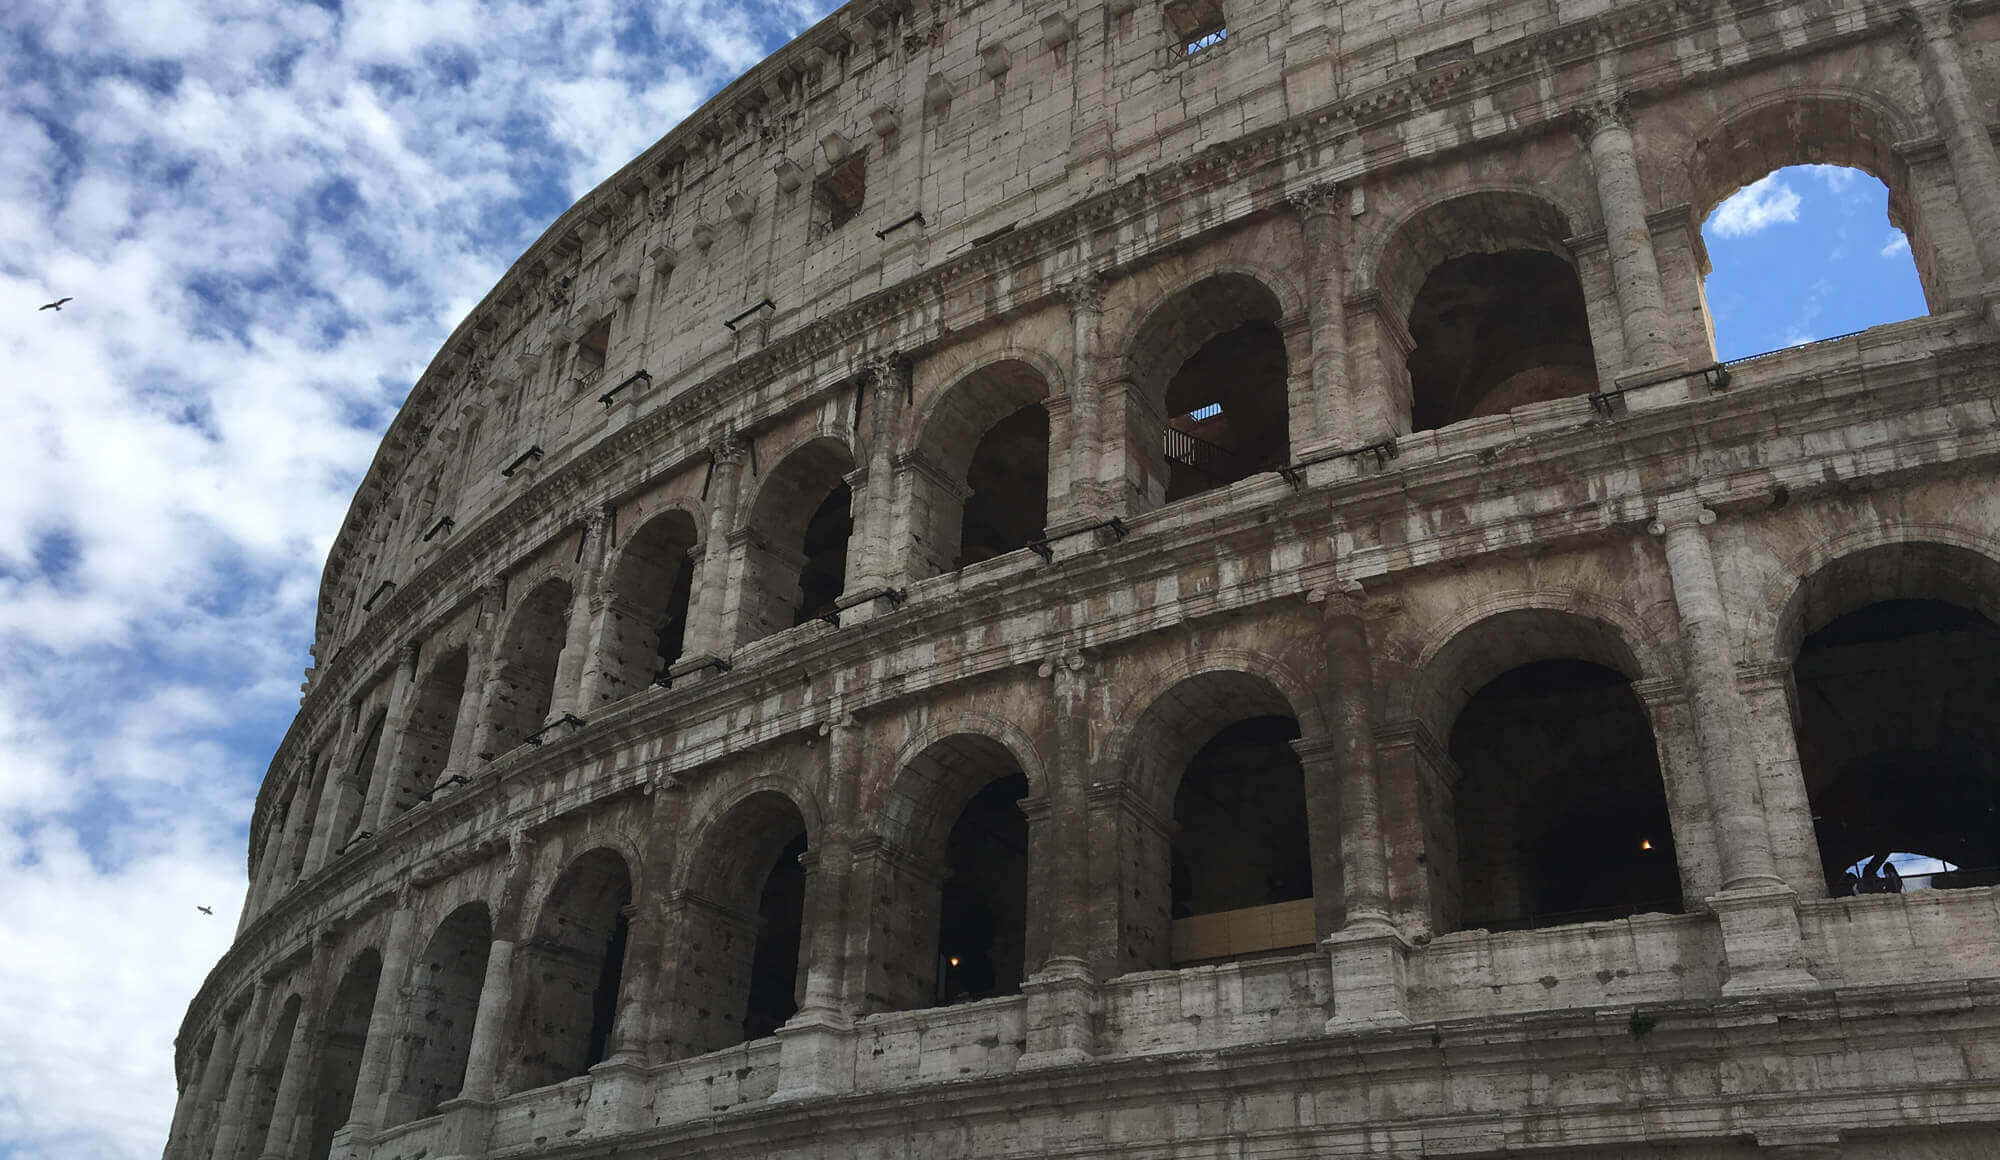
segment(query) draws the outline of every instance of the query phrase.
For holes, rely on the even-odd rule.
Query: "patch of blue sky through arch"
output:
[[[1887,187],[1855,168],[1808,164],[1779,169],[1736,192],[1711,212],[1702,229],[1713,269],[1705,286],[1719,357],[1725,361],[1827,338],[1926,314],[1927,307],[1906,236],[1889,221]]]

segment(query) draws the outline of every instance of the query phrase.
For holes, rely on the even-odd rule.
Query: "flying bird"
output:
[[[59,311],[65,303],[73,300],[73,297],[63,297],[53,302],[45,304],[38,308],[40,311],[55,310]]]
[[[209,906],[197,904],[197,909],[204,914],[213,916],[214,912]]]

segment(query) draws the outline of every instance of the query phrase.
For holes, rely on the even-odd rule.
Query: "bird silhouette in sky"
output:
[[[209,906],[197,904],[197,909],[204,914],[207,915],[213,916],[214,912]]]
[[[64,297],[55,301],[42,305],[37,309],[41,311],[54,310],[60,311],[63,305],[68,302],[73,300],[73,297]]]

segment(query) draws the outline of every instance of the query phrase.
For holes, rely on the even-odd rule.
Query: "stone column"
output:
[[[1322,939],[1345,926],[1345,893],[1341,851],[1341,831],[1342,825],[1340,784],[1344,770],[1340,759],[1347,746],[1331,737],[1302,738],[1291,743],[1302,767],[1314,907],[1315,939]]]
[[[607,503],[596,508],[589,522],[584,557],[586,565],[587,591],[577,592],[570,636],[571,641],[579,639],[575,620],[582,619],[582,634],[574,667],[576,678],[573,683],[559,682],[559,688],[568,687],[573,693],[565,700],[558,696],[563,708],[581,717],[587,717],[598,705],[602,681],[607,613],[618,594],[609,591],[610,572],[615,560],[615,545],[610,541],[615,525],[615,505]],[[564,661],[565,671],[571,667],[567,655]]]
[[[521,935],[524,898],[532,868],[534,848],[526,835],[516,834],[510,840],[509,860],[501,897],[495,909],[492,940],[470,1040],[467,1064],[458,1099],[464,1101],[490,1102],[497,1094],[498,1068],[503,1052],[506,1023],[511,1007],[513,975],[510,960]]]
[[[318,984],[331,941],[324,937],[315,949],[314,958],[300,989],[302,1000],[292,1031],[272,1109],[271,1119],[262,1144],[259,1160],[291,1160],[295,1150],[295,1134],[309,1130],[311,1112],[307,1107],[312,1049],[319,1030]]]
[[[621,982],[605,1060],[591,1068],[593,1113],[591,1129],[604,1132],[631,1131],[643,1126],[647,1069],[653,1061],[653,1012],[665,941],[667,895],[665,878],[673,858],[674,844],[681,836],[686,797],[675,778],[658,778],[646,788],[651,797],[646,846],[639,869],[639,882],[629,914],[628,936],[621,972]]]
[[[389,817],[388,811],[395,771],[407,736],[407,725],[414,693],[414,680],[419,658],[420,643],[413,639],[403,645],[393,677],[383,728],[368,786],[358,832],[379,833]]]
[[[1337,783],[1340,872],[1345,904],[1344,925],[1320,943],[1331,957],[1335,1010],[1326,1027],[1330,1032],[1407,1023],[1407,959],[1411,947],[1390,917],[1388,865],[1378,763],[1372,724],[1373,675],[1370,646],[1359,606],[1350,594],[1323,594],[1323,616],[1329,736],[1324,757]]]
[[[401,1021],[402,1002],[414,952],[414,926],[413,899],[406,893],[392,913],[383,951],[382,964],[346,1125],[339,1128],[333,1141],[332,1156],[339,1158],[359,1153],[358,1143],[382,1127],[387,1103],[386,1080],[390,1051]]]
[[[1665,313],[1665,297],[1647,216],[1644,190],[1636,159],[1636,145],[1621,102],[1612,100],[1585,107],[1580,113],[1597,189],[1621,317],[1625,352],[1624,378],[1659,372],[1672,366],[1671,329]]]
[[[260,1043],[272,1000],[272,987],[269,980],[258,979],[238,1032],[231,1070],[218,1118],[211,1160],[236,1160],[241,1152],[249,1101],[253,1098],[256,1065],[260,1052]]]
[[[265,841],[240,915],[237,930],[239,936],[257,914],[261,914],[267,906],[280,850],[293,813],[304,808],[304,803],[298,800],[301,791],[295,787],[292,796],[286,798],[284,812],[267,825]]]
[[[342,712],[323,777],[324,781],[307,851],[304,875],[310,876],[325,864],[337,840],[332,833],[344,787],[342,773],[352,759],[351,746],[356,743],[355,731],[358,723],[359,704],[350,703]]]
[[[853,497],[859,501],[850,548],[849,581],[839,602],[845,623],[857,623],[876,615],[874,596],[892,584],[895,571],[891,540],[896,494],[893,465],[898,417],[904,405],[910,367],[895,354],[877,354],[865,363],[862,372],[866,398],[866,458],[858,478],[850,480]]]
[[[1747,708],[1750,753],[1758,774],[1776,874],[1803,899],[1819,899],[1828,896],[1810,804],[1799,759],[1794,725],[1796,697],[1789,663],[1738,665],[1738,688]]]
[[[467,647],[467,672],[445,765],[440,777],[440,784],[455,776],[470,776],[475,766],[489,677],[497,672],[497,645],[501,612],[501,586],[499,582],[490,582],[481,588],[479,607]]]
[[[308,754],[292,814],[280,851],[271,898],[267,900],[267,906],[297,882],[292,869],[300,864],[301,853],[311,840],[317,801],[324,793],[324,782],[331,768],[330,763],[321,763],[317,769]]]
[[[241,1045],[243,1026],[249,1019],[248,1009],[233,1027],[227,1021],[219,1028],[200,1077],[196,1101],[184,1126],[178,1130],[174,1144],[164,1160],[185,1160],[192,1157],[206,1157],[210,1149],[206,1147],[220,1102],[224,1099]]]
[[[188,1074],[181,1078],[179,1091],[170,1125],[169,1137],[161,1160],[177,1160],[185,1152],[192,1123],[201,1100],[203,1087],[213,1058],[225,1049],[228,1029],[224,1028],[218,1028],[211,1038],[208,1052],[191,1060]]]
[[[1051,529],[1090,518],[1102,505],[1098,462],[1103,444],[1101,387],[1097,380],[1105,283],[1095,272],[1085,272],[1062,286],[1059,293],[1070,309],[1072,339],[1066,445],[1053,451],[1063,456],[1069,489],[1059,502],[1051,504],[1046,525]]]
[[[1965,73],[1957,38],[1957,19],[1950,3],[1926,0],[1904,10],[1933,113],[1937,121],[1953,171],[1959,201],[1972,234],[1984,280],[1989,288],[1989,309],[2000,309],[1992,287],[2000,278],[2000,164],[1979,99]]]
[[[715,659],[726,658],[734,649],[733,626],[727,613],[728,577],[731,553],[726,545],[730,533],[734,528],[742,465],[748,450],[729,427],[719,432],[709,447],[712,468],[708,492],[708,524],[702,543],[702,563],[694,587],[684,656],[669,672],[675,676]]]
[[[852,1010],[846,993],[848,940],[853,909],[849,904],[853,865],[852,788],[863,780],[869,751],[864,730],[850,713],[839,712],[821,728],[826,759],[819,778],[825,821],[818,848],[811,851],[805,903],[806,975],[803,1000],[797,1013],[776,1032],[781,1045],[779,1082],[774,1101],[845,1092],[853,1087]]]
[[[1090,964],[1090,883],[1092,879],[1089,788],[1091,781],[1091,664],[1084,654],[1072,651],[1042,665],[1039,673],[1050,682],[1055,753],[1047,771],[1045,866],[1030,866],[1031,881],[1039,886],[1039,920],[1046,924],[1047,957],[1024,980],[1022,990],[1027,999],[1025,1050],[1018,1067],[1053,1066],[1085,1059],[1096,1051],[1091,1016],[1097,1002],[1095,973]],[[1106,849],[1099,857],[1117,862],[1118,851]]]
[[[1307,187],[1290,198],[1300,218],[1311,295],[1309,305],[1313,431],[1294,435],[1295,461],[1319,451],[1360,445],[1346,330],[1345,285],[1346,280],[1341,209],[1345,199],[1338,183],[1324,182]],[[1371,433],[1370,438],[1385,437],[1393,432]]]
[[[1805,969],[1794,894],[1777,875],[1748,741],[1747,711],[1738,689],[1720,586],[1706,529],[1716,515],[1689,495],[1663,501],[1650,530],[1662,539],[1680,624],[1681,649],[1688,697],[1708,800],[1718,833],[1723,875],[1723,890],[1706,901],[1722,924],[1729,977],[1723,988],[1730,994],[1816,986]]]

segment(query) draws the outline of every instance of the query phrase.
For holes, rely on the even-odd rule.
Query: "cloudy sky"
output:
[[[320,564],[380,432],[440,340],[550,220],[722,84],[820,15],[826,0],[534,3],[457,0],[343,0],[275,5],[232,0],[13,0],[0,40],[0,404],[11,430],[0,494],[0,1158],[156,1158],[174,1101],[170,1047],[186,1002],[231,937],[244,888],[246,823],[256,784],[296,705]],[[1786,170],[1721,207],[1707,232],[1718,271],[1709,288],[1726,354],[1750,353],[1921,311],[1912,268],[1887,222],[1881,186],[1845,171]],[[72,295],[61,312],[36,307]]]

